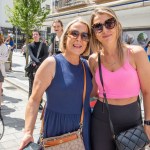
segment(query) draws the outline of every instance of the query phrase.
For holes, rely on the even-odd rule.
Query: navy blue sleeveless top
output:
[[[55,75],[52,81],[50,86],[47,88],[46,92],[47,100],[46,109],[44,117],[45,122],[44,125],[44,137],[51,137],[60,135],[66,133],[70,132],[75,131],[79,128],[80,116],[81,116],[82,104],[83,89],[84,83],[84,76],[83,67],[81,63],[81,62],[77,65],[73,65],[66,60],[62,54],[59,54],[55,56],[54,57],[56,61],[56,68]],[[90,150],[90,114],[91,116],[89,102],[91,90],[92,90],[92,77],[86,61],[87,60],[81,59],[84,62],[86,70],[86,80],[87,84],[86,91],[86,96],[84,104],[84,108],[85,114],[84,112],[83,131],[83,138],[86,149],[86,150]]]

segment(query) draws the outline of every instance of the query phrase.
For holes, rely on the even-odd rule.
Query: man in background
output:
[[[33,68],[32,72],[29,77],[29,98],[32,92],[32,88],[34,80],[34,76],[37,70],[40,65],[48,56],[48,48],[46,44],[42,42],[40,42],[40,32],[37,30],[33,30],[32,34],[33,42],[28,45],[30,60],[32,64]],[[39,107],[39,110],[42,110],[43,108],[42,103],[42,99]],[[39,56],[38,54],[39,52]]]
[[[53,21],[52,25],[54,32],[55,33],[51,33],[51,43],[49,49],[50,56],[51,55],[55,55],[61,53],[61,51],[59,49],[59,43],[61,36],[63,32],[63,25],[62,21],[58,19],[58,20]]]

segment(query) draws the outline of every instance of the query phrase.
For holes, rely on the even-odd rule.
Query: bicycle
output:
[[[0,109],[0,140],[1,140],[4,134],[4,123],[3,118],[1,112],[1,107]]]

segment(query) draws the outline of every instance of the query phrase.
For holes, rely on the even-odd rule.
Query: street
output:
[[[4,91],[3,95],[2,110],[2,114],[4,121],[5,126],[5,130],[3,138],[0,141],[0,150],[17,150],[21,139],[22,139],[23,135],[24,123],[25,113],[25,109],[28,99],[28,78],[24,76],[24,68],[25,60],[21,53],[19,52],[14,52],[13,61],[13,65],[12,70],[11,72],[7,72],[7,78],[6,76],[5,81],[3,84],[3,89]],[[38,113],[37,121],[35,127],[34,133],[35,141],[37,141],[39,134],[41,122],[39,118],[40,118],[41,112]]]

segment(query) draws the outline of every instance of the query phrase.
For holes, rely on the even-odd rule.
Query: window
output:
[[[49,9],[50,11],[50,5],[46,5],[46,9]]]

